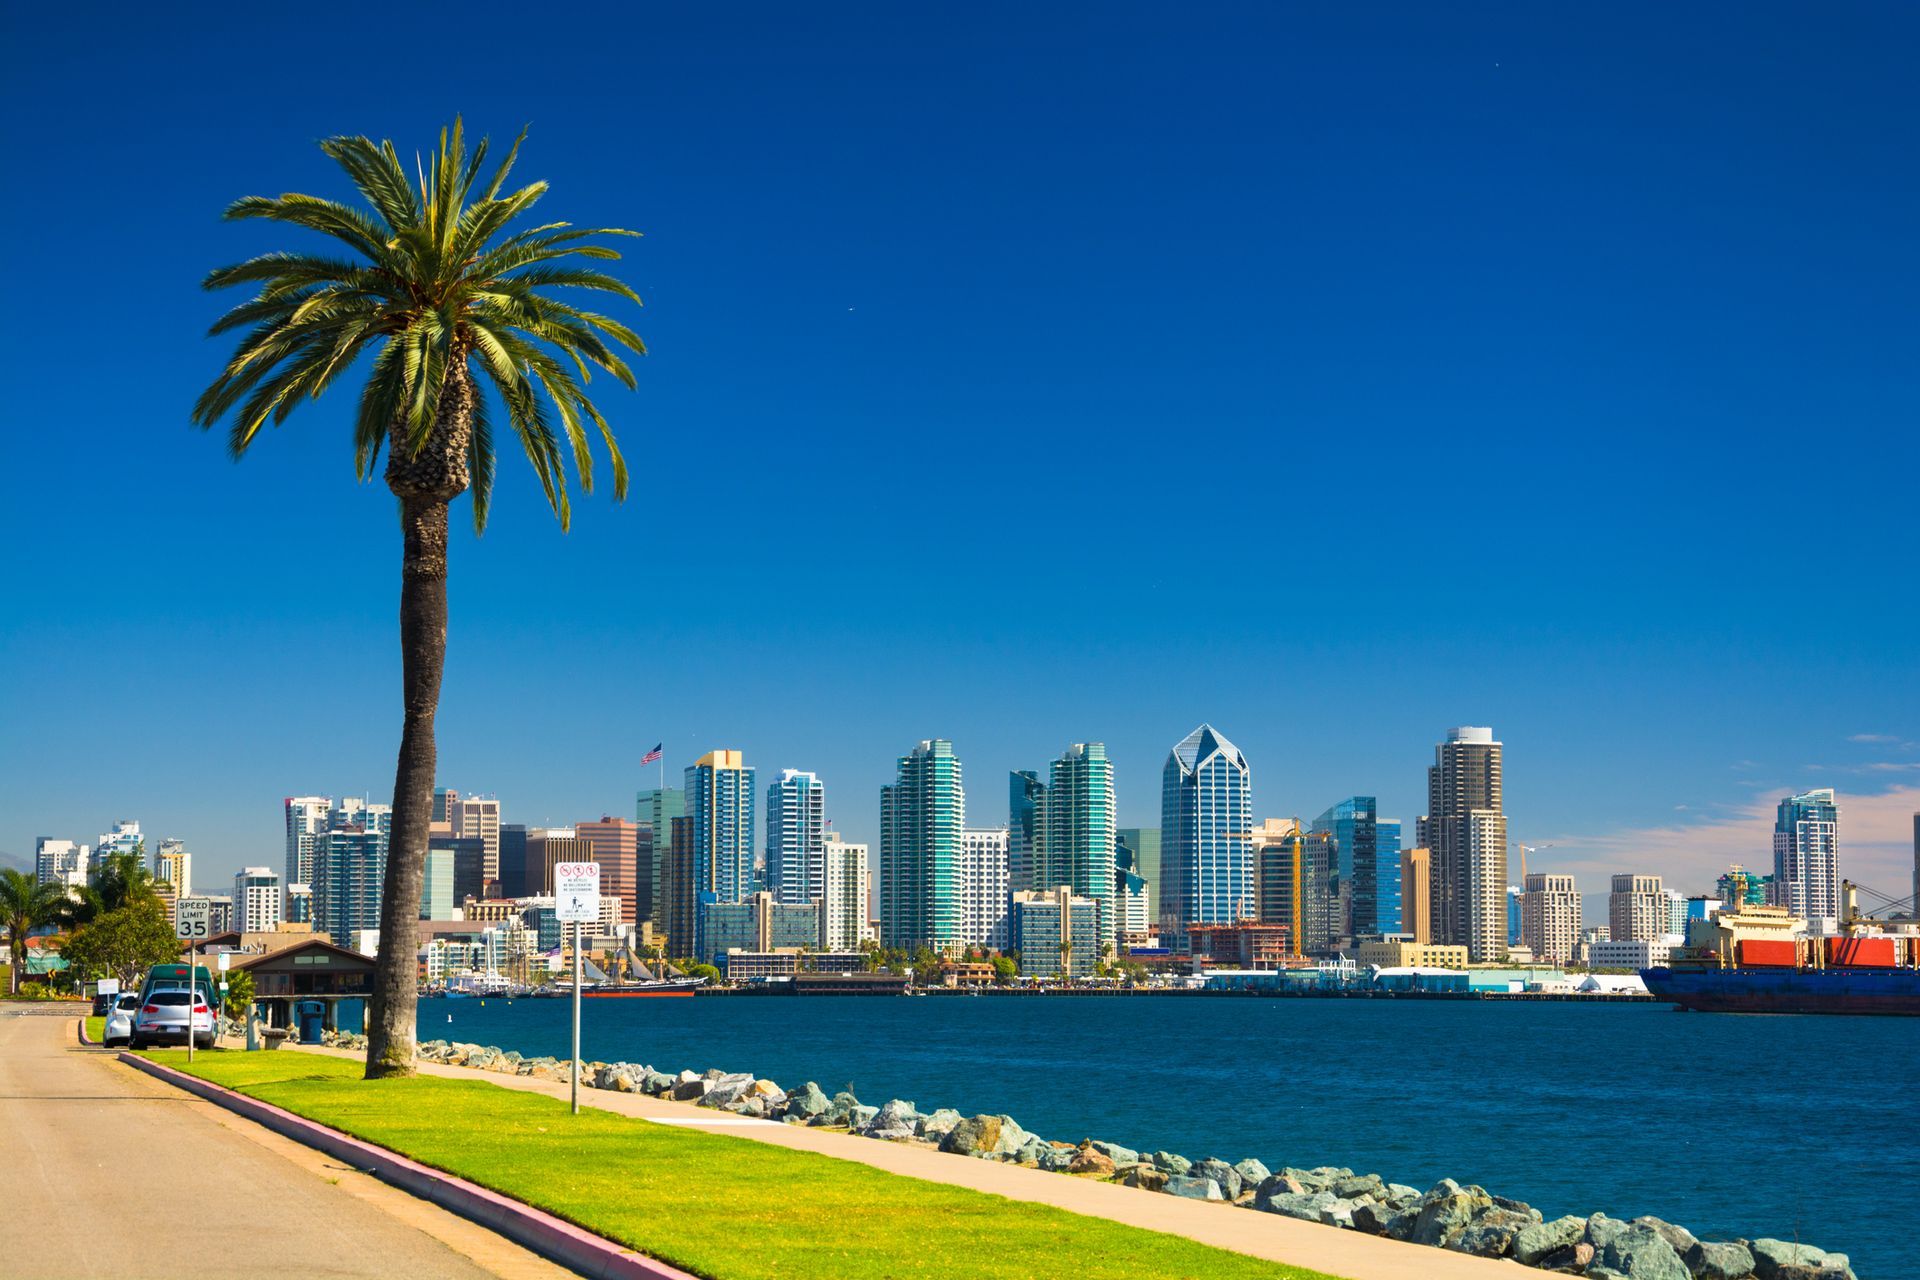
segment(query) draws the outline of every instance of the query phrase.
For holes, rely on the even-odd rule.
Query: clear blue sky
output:
[[[506,461],[486,537],[457,537],[440,749],[445,784],[500,795],[509,821],[631,814],[640,752],[664,739],[671,773],[713,746],[822,773],[838,826],[870,837],[893,758],[927,735],[955,740],[978,821],[1005,818],[1005,774],[1088,738],[1111,745],[1127,823],[1155,823],[1165,751],[1204,718],[1248,751],[1261,814],[1306,816],[1360,792],[1412,823],[1434,743],[1451,724],[1491,724],[1507,745],[1511,828],[1582,870],[1655,869],[1789,788],[1835,784],[1891,813],[1920,795],[1920,590],[1915,589],[1920,178],[1911,161],[1920,20],[1910,6],[996,5],[466,7],[395,6],[331,24],[303,11],[12,6],[2,41],[9,144],[5,580],[0,609],[0,851],[26,857],[40,833],[90,840],[118,816],[190,842],[202,883],[251,860],[279,865],[282,796],[389,790],[397,731],[397,534],[390,495],[352,480],[347,397],[305,408],[238,466],[186,414],[227,350],[201,335],[223,302],[196,287],[207,268],[291,241],[217,216],[241,194],[343,190],[314,140],[357,131],[419,147],[455,111],[496,137],[530,124],[523,172],[551,179],[550,216],[644,230],[622,271],[646,298],[640,393],[606,393],[637,478],[628,503],[586,499],[563,537],[519,458]]]

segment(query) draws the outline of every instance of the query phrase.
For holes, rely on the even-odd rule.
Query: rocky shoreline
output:
[[[591,1062],[582,1065],[582,1084],[614,1092],[638,1093],[781,1123],[838,1129],[869,1139],[917,1144],[964,1157],[989,1159],[1126,1185],[1151,1192],[1227,1204],[1489,1258],[1507,1258],[1537,1269],[1604,1280],[1857,1280],[1846,1255],[1772,1237],[1720,1242],[1699,1240],[1683,1227],[1647,1215],[1627,1222],[1598,1214],[1547,1219],[1532,1206],[1445,1178],[1426,1191],[1337,1167],[1271,1169],[1258,1160],[1193,1159],[1166,1151],[1140,1152],[1093,1138],[1074,1143],[1042,1139],[1003,1114],[967,1116],[949,1108],[923,1113],[911,1102],[896,1099],[879,1106],[863,1104],[851,1092],[828,1094],[811,1080],[791,1090],[750,1074],[718,1071],[668,1073],[641,1064]],[[424,1061],[557,1081],[569,1078],[566,1061],[437,1039],[418,1046]],[[360,1035],[328,1035],[326,1043],[357,1050],[366,1044]]]

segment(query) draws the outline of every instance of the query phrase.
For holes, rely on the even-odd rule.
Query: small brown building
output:
[[[255,1002],[262,1007],[267,1027],[297,1028],[303,1006],[318,1006],[323,1029],[338,1030],[338,1006],[343,1002],[359,1002],[364,1023],[364,1004],[371,994],[374,959],[316,937],[291,947],[230,962],[231,971],[243,971],[252,975]]]

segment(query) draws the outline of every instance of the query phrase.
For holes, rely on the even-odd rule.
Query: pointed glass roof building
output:
[[[1163,943],[1184,950],[1188,923],[1225,923],[1249,917],[1254,913],[1253,868],[1250,833],[1253,826],[1249,767],[1241,751],[1209,725],[1203,723],[1171,750],[1163,772],[1160,927]]]

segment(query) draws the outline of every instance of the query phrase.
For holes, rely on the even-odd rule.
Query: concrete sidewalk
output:
[[[462,1280],[555,1280],[573,1275],[484,1229],[126,1067],[105,1051],[79,1047],[74,1016],[46,1017],[0,1010],[0,1129],[8,1156],[5,1273],[22,1276],[247,1279],[268,1273],[289,1277],[458,1277]]]
[[[608,1112],[855,1161],[897,1174],[963,1187],[1193,1239],[1206,1244],[1355,1280],[1519,1280],[1542,1273],[1508,1260],[1492,1260],[1358,1233],[1221,1203],[1200,1202],[1067,1175],[948,1154],[928,1148],[764,1121],[645,1096],[582,1088],[581,1103]],[[422,1075],[475,1080],[567,1101],[568,1084],[423,1062],[418,1065]],[[296,1051],[362,1060],[362,1053],[300,1045]]]

